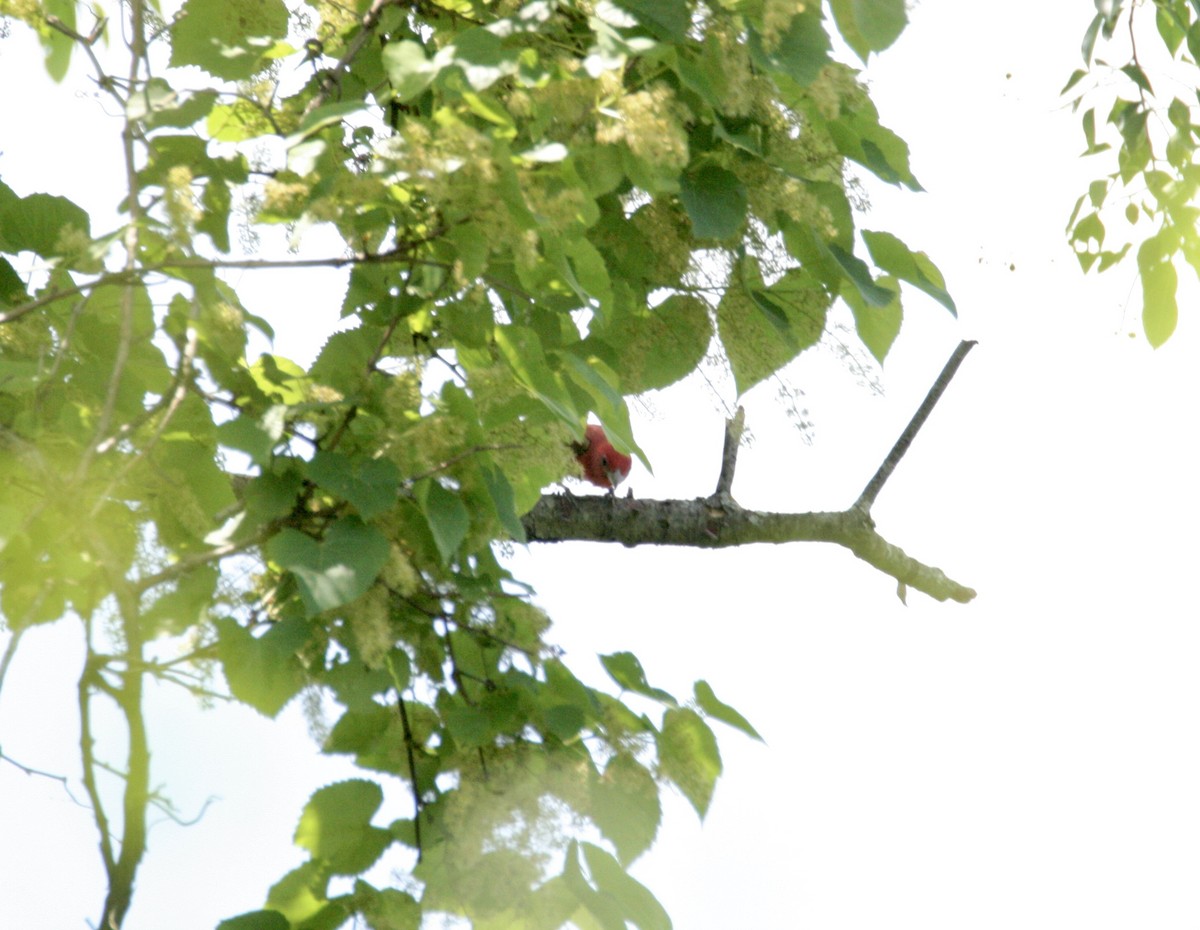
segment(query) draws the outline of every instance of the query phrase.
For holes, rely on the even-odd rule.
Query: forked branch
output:
[[[907,587],[921,591],[936,599],[967,603],[975,597],[976,591],[946,576],[941,570],[916,560],[878,534],[869,512],[872,504],[936,404],[974,342],[960,343],[914,416],[855,504],[842,512],[781,513],[752,511],[739,506],[730,494],[736,460],[736,444],[742,430],[742,410],[727,425],[721,475],[716,491],[710,498],[690,500],[639,500],[632,497],[545,495],[522,520],[529,541],[609,541],[631,546],[652,544],[717,548],[755,543],[779,543],[811,541],[836,543],[897,581],[902,598]]]

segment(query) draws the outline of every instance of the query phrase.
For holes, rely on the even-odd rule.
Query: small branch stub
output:
[[[731,491],[741,439],[744,431],[745,407],[739,406],[734,417],[726,420],[721,469],[714,497],[719,502],[733,502]]]

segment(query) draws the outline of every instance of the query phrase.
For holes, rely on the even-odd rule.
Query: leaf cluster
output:
[[[484,927],[669,927],[659,903],[624,870],[657,836],[661,786],[675,786],[703,816],[722,766],[710,720],[758,735],[702,681],[687,702],[651,685],[634,655],[603,657],[617,694],[582,683],[548,644],[549,621],[497,555],[499,543],[525,540],[521,517],[572,467],[569,445],[595,416],[618,448],[643,456],[632,433],[625,397],[681,380],[717,346],[743,393],[820,340],[832,302],[846,299],[867,348],[882,360],[901,326],[901,281],[955,309],[934,263],[887,232],[856,230],[846,184],[853,170],[917,191],[905,143],[885,127],[855,71],[831,58],[833,29],[863,58],[893,42],[906,21],[901,0],[815,4],[752,0],[528,0],[284,4],[281,0],[187,0],[168,22],[142,0],[123,5],[126,66],[120,77],[77,24],[74,5],[58,0],[19,10],[48,48],[51,77],[62,80],[71,53],[84,54],[123,113],[125,176],[119,227],[98,232],[85,208],[51,192],[22,195],[0,182],[0,611],[14,631],[76,616],[93,651],[81,694],[114,696],[136,735],[146,674],[207,694],[205,670],[220,669],[232,697],[272,717],[306,688],[339,707],[323,749],[354,759],[364,777],[317,789],[300,817],[295,839],[311,858],[270,888],[264,910],[229,919],[222,927],[337,928],[356,915],[373,928],[417,928],[426,913],[451,913]],[[309,366],[250,347],[274,332],[244,304],[227,271],[291,265],[348,269],[340,323]],[[284,224],[297,244],[311,228],[335,229],[345,248],[335,257],[274,260],[239,255],[241,234]],[[127,838],[100,924],[121,925],[141,847]],[[411,888],[376,888],[363,875],[385,859],[412,873]],[[405,790],[411,816],[376,824],[384,790]],[[127,778],[126,810],[150,803],[146,778]],[[190,644],[171,660],[155,659],[155,640]],[[128,768],[144,773],[150,758],[139,743]]]
[[[1162,87],[1195,86],[1195,70],[1200,57],[1200,8],[1187,0],[1157,0],[1149,4],[1099,2],[1082,44],[1084,67],[1073,72],[1062,90],[1078,111],[1085,142],[1084,155],[1107,160],[1111,167],[1078,200],[1068,222],[1068,236],[1083,269],[1103,271],[1123,261],[1133,249],[1142,286],[1144,333],[1155,348],[1169,339],[1178,323],[1178,276],[1175,259],[1181,257],[1196,271],[1200,271],[1200,244],[1196,231],[1200,173],[1194,163],[1200,129],[1195,119],[1200,96],[1163,94]],[[1119,55],[1116,63],[1096,53],[1101,47]],[[1152,11],[1154,34],[1148,29]],[[1117,91],[1108,90],[1115,77]]]

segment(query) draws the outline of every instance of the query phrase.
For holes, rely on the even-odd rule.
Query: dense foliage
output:
[[[593,415],[619,448],[639,455],[624,398],[679,381],[715,351],[743,393],[817,342],[836,298],[849,303],[865,346],[882,359],[900,327],[902,281],[954,308],[935,265],[886,231],[856,230],[848,181],[859,171],[917,191],[905,144],[884,126],[854,69],[832,58],[833,30],[861,58],[892,43],[905,24],[903,0],[832,0],[828,7],[775,0],[383,0],[286,6],[282,0],[188,0],[177,10],[126,0],[109,24],[68,0],[1,0],[0,11],[37,33],[55,81],[86,67],[124,114],[125,188],[98,209],[9,178],[0,183],[0,610],[14,636],[41,623],[76,622],[90,652],[79,685],[83,772],[110,886],[101,924],[121,926],[143,854],[151,778],[142,691],[148,676],[202,690],[197,670],[219,668],[233,698],[273,716],[303,690],[333,696],[341,710],[323,749],[355,759],[363,777],[317,789],[299,817],[296,841],[312,858],[266,891],[264,910],[225,921],[224,928],[338,928],[355,915],[375,929],[416,928],[428,913],[456,914],[476,927],[669,927],[660,905],[624,871],[656,839],[660,784],[674,784],[703,816],[722,766],[710,721],[755,731],[702,680],[686,700],[653,687],[631,653],[603,658],[617,695],[582,684],[547,641],[548,620],[498,558],[498,545],[525,540],[521,517],[574,466],[569,446]],[[298,244],[313,226],[337,229],[346,250],[302,261],[350,270],[338,327],[309,368],[273,353],[250,357],[248,339],[271,328],[244,308],[228,273],[302,260],[244,254],[265,224],[285,224]],[[92,708],[115,701],[129,731],[121,814],[108,811],[95,774],[108,762],[92,743]],[[403,888],[376,887],[361,876],[386,855],[412,876]],[[374,824],[386,788],[411,798],[410,817]],[[87,209],[121,210],[120,226],[98,230]]]

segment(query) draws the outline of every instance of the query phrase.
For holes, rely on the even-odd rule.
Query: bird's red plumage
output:
[[[612,445],[602,427],[591,423],[585,430],[586,448],[578,454],[577,459],[583,469],[585,478],[592,483],[604,488],[613,488],[628,476],[632,463],[630,456],[618,452]]]

